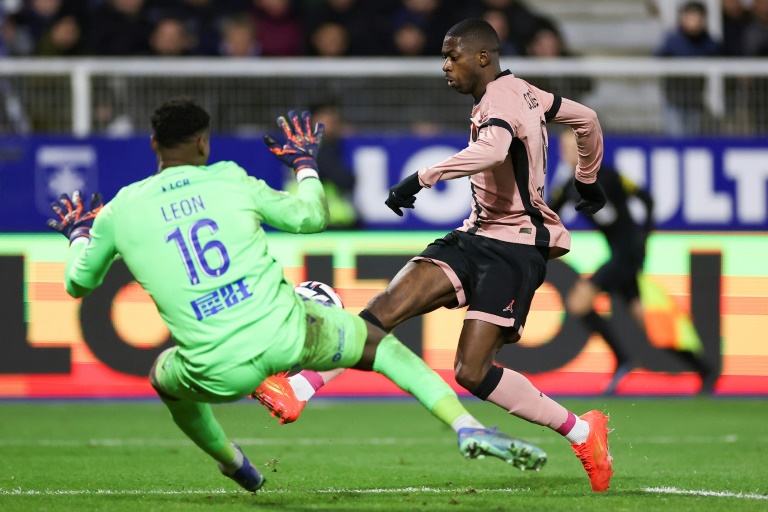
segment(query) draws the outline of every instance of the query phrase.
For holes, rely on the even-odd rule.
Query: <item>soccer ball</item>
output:
[[[305,281],[295,287],[295,292],[304,297],[315,301],[325,305],[332,305],[343,308],[344,307],[340,296],[335,291],[332,287],[324,283],[317,281]]]

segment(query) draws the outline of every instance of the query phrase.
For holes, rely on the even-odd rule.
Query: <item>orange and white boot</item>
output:
[[[592,410],[579,417],[589,423],[590,430],[586,441],[579,444],[571,444],[572,448],[581,461],[590,479],[592,490],[596,492],[605,492],[610,486],[610,479],[614,473],[612,469],[612,458],[609,451],[607,422],[609,418],[600,411]]]
[[[249,396],[259,402],[270,411],[270,415],[279,419],[280,424],[284,424],[291,423],[297,420],[301,413],[307,401],[300,401],[293,390],[287,377],[287,373],[282,373],[269,377],[263,381],[255,391]]]

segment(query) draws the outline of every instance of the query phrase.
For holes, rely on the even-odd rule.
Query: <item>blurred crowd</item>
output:
[[[0,54],[10,56],[220,56],[243,57],[268,56],[418,56],[439,54],[444,32],[456,22],[467,17],[482,17],[494,26],[502,39],[501,55],[543,57],[566,56],[569,52],[556,22],[519,0],[98,0],[1,0]],[[687,9],[679,27],[666,38],[658,54],[682,56],[768,56],[768,0],[722,0],[722,41],[715,41],[706,33],[706,19],[702,26],[695,21],[697,7]],[[685,2],[702,6],[700,2]]]
[[[439,56],[444,34],[453,24],[468,17],[482,17],[494,27],[501,38],[501,56],[521,56],[539,59],[573,56],[557,21],[537,11],[537,2],[518,0],[0,0],[0,57],[131,56],[183,57],[214,56],[241,58],[315,56],[328,57],[359,56]],[[719,0],[721,25],[717,38],[709,32],[707,7],[718,6],[715,1],[645,0],[651,16],[658,7],[673,1],[678,12],[675,25],[655,44],[655,55],[661,58],[768,57],[768,0]],[[726,117],[715,121],[705,104],[706,80],[704,76],[665,76],[662,81],[665,103],[663,131],[672,134],[695,134],[715,130],[768,132],[768,78],[725,78]],[[580,102],[595,90],[594,77],[569,75],[525,76],[535,86]],[[115,129],[120,100],[129,95],[112,82],[96,95],[95,129],[127,133],[133,128],[129,123],[124,129]],[[59,124],[46,105],[38,116],[30,112],[27,117],[8,114],[17,133]],[[11,87],[12,83],[0,79],[0,94],[8,112],[13,112],[14,95],[22,95],[31,85]],[[51,106],[55,103],[56,86],[47,80],[36,88],[50,88]],[[237,105],[226,122],[234,126],[240,124]]]
[[[466,17],[483,17],[493,25],[503,40],[502,55],[561,55],[566,53],[559,30],[552,20],[535,12],[518,0],[198,0],[0,0],[3,9],[0,53],[9,56],[219,56],[242,57],[269,56],[408,56],[439,55],[445,30]]]
[[[722,39],[715,38],[708,31],[706,3],[698,1],[681,2],[678,10],[676,27],[667,33],[655,53],[658,57],[677,58],[739,57],[768,57],[768,0],[751,0],[749,9],[743,0],[721,0],[722,27]],[[663,79],[666,103],[664,127],[666,132],[674,135],[697,134],[704,132],[704,126],[715,126],[706,119],[709,113],[705,106],[705,77],[671,76]],[[726,78],[725,96],[728,115],[725,119],[738,119],[748,112],[753,128],[760,132],[768,131],[768,110],[765,99],[765,93],[768,89],[768,81],[764,78],[742,78]]]

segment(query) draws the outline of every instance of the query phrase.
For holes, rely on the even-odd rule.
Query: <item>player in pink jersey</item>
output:
[[[503,345],[519,341],[535,290],[544,282],[547,260],[567,253],[570,247],[570,236],[557,215],[543,202],[547,146],[547,122],[569,125],[576,135],[579,155],[575,185],[582,198],[575,208],[591,215],[605,205],[605,194],[595,178],[603,155],[602,132],[595,112],[580,104],[539,89],[499,67],[499,39],[491,26],[481,19],[467,19],[448,30],[442,46],[444,76],[449,86],[473,97],[471,140],[466,148],[436,165],[419,170],[391,188],[386,204],[397,214],[403,216],[402,208],[413,208],[417,192],[444,180],[469,177],[472,189],[471,213],[462,226],[431,244],[402,268],[383,293],[376,295],[359,316],[389,332],[407,319],[441,308],[468,307],[454,363],[457,382],[476,396],[497,405],[522,419],[554,429],[568,440],[583,464],[595,491],[607,491],[613,473],[607,438],[606,415],[594,410],[579,417],[535,388],[525,375],[493,365],[494,357]],[[341,372],[304,372],[288,378],[281,376],[269,378],[253,395],[285,423],[295,420],[306,402],[317,389]]]

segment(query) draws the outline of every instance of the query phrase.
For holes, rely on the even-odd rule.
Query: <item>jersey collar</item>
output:
[[[494,81],[504,76],[510,75],[512,74],[510,70],[506,69],[498,74],[494,79]],[[479,97],[475,99],[474,104],[475,105],[477,105],[481,100],[485,94],[485,92],[479,96]]]

